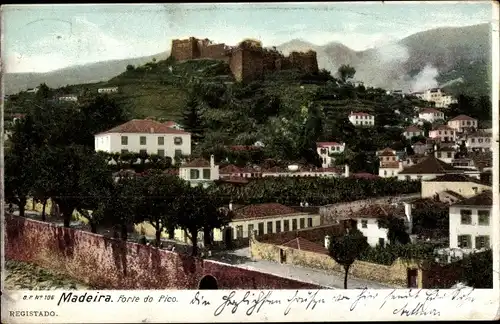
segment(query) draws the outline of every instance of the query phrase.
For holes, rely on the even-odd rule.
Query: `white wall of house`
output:
[[[367,239],[368,244],[373,247],[378,246],[383,238],[384,244],[390,243],[387,236],[388,232],[388,229],[379,227],[377,219],[371,218],[357,218],[357,229],[362,232]]]
[[[478,125],[478,121],[475,119],[471,119],[473,120],[452,120],[447,123],[447,125],[451,128],[452,128],[458,132],[462,132],[467,129],[473,128],[477,129]]]
[[[442,174],[398,174],[398,180],[421,180],[419,181],[431,180],[439,176],[444,175]]]
[[[184,155],[191,155],[191,138],[190,134],[161,134],[139,133],[104,133],[95,136],[95,147],[96,151],[103,151],[111,153],[120,153],[125,151],[139,153],[144,150],[149,154],[155,154],[162,155],[174,158],[176,153]],[[141,138],[146,140],[145,142],[141,142]]]
[[[332,166],[335,159],[329,155],[331,154],[344,152],[345,148],[345,143],[340,144],[340,143],[336,145],[325,145],[317,146],[317,152],[320,157],[322,161],[322,167],[325,168]]]
[[[114,93],[118,92],[118,87],[109,87],[107,88],[100,88],[98,89],[98,93]]]
[[[492,246],[492,229],[491,206],[451,206],[449,213],[449,223],[450,235],[449,239],[450,249],[459,248],[467,252],[477,250],[481,248],[476,240],[480,240],[480,238],[486,238],[487,243],[487,248]],[[460,244],[460,236],[467,236],[469,245],[465,247]],[[466,221],[470,219],[470,223]],[[478,215],[483,214],[482,217]],[[467,216],[468,213],[471,217]]]
[[[451,164],[452,164],[453,159],[454,161],[455,152],[451,151],[437,151],[434,153],[436,158],[446,163]]]
[[[447,141],[452,142],[456,140],[456,134],[455,130],[450,129],[448,130],[433,130],[429,131],[429,138],[436,139],[441,140],[439,141],[445,142]]]
[[[375,119],[373,115],[364,115],[351,114],[348,118],[351,123],[356,126],[374,126],[375,124]]]
[[[386,168],[380,167],[379,170],[379,176],[384,178],[397,177],[398,174],[403,168],[401,163],[401,167],[395,168]]]
[[[443,120],[444,118],[444,113],[440,112],[426,112],[424,113],[419,113],[419,119],[427,121],[431,123],[432,123],[438,120]]]
[[[201,185],[205,187],[211,184],[220,177],[219,172],[219,166],[215,164],[213,154],[210,160],[210,166],[204,167],[185,167],[181,166],[179,169],[179,177],[184,180],[190,182],[191,186],[196,186]]]
[[[406,131],[403,134],[403,135],[406,139],[410,139],[416,136],[424,136],[424,132],[422,131],[414,131],[410,132]]]
[[[465,144],[468,150],[471,151],[484,151],[482,152],[492,151],[492,146],[491,137],[487,136],[471,136],[466,139],[466,143]]]

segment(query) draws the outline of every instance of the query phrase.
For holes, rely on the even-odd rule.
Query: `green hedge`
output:
[[[387,265],[391,265],[398,258],[406,261],[415,260],[425,261],[434,260],[435,252],[434,254],[435,249],[439,247],[436,244],[424,243],[422,244],[388,245],[384,247],[378,246],[374,248],[371,247],[364,251],[358,260]]]

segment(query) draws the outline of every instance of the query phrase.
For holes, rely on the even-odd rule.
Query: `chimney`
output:
[[[412,210],[412,204],[407,202],[404,202],[404,206],[405,212],[406,220],[408,224],[408,234],[412,234],[413,227]]]
[[[326,235],[324,241],[324,247],[327,249],[329,249],[331,242],[331,237],[330,235]]]
[[[344,177],[347,177],[345,178],[349,177],[350,174],[349,167],[346,163],[345,165],[344,172]]]
[[[211,155],[210,158],[210,167],[213,168],[215,167],[215,164],[214,155]]]
[[[150,133],[153,134],[154,133],[154,129],[152,126],[150,129]]]

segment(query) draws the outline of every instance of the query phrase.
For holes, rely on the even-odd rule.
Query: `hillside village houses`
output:
[[[423,108],[418,114],[418,119],[426,121],[430,123],[433,123],[440,120],[444,120],[445,118],[444,113],[436,109],[432,108]]]
[[[370,127],[375,125],[375,116],[364,112],[351,112],[348,117],[349,120],[353,125],[358,126]]]
[[[464,115],[459,115],[448,121],[447,126],[455,130],[456,132],[461,133],[473,130],[476,130],[478,127],[478,120],[474,118]]]
[[[319,155],[322,161],[322,167],[325,168],[331,167],[334,161],[334,157],[331,156],[331,154],[340,153],[344,152],[345,148],[345,143],[329,142],[317,142],[316,144],[317,148],[317,152]]]
[[[452,128],[446,125],[440,125],[433,128],[433,129],[429,131],[429,138],[431,138],[437,140],[441,142],[455,142],[456,138],[457,138],[456,131]]]
[[[491,140],[492,138],[492,134],[483,131],[479,131],[474,133],[466,135],[465,144],[468,151],[472,151],[487,152],[492,151],[492,144]]]
[[[403,133],[403,135],[406,139],[410,139],[417,136],[424,136],[424,131],[418,127],[414,125],[410,125],[412,126],[407,127]]]
[[[447,108],[452,104],[457,102],[457,100],[450,95],[445,94],[440,88],[431,88],[433,89],[428,89],[423,92],[418,92],[414,93],[415,96],[423,100],[430,102],[434,102],[435,107],[438,108]]]
[[[151,120],[144,120],[134,119],[104,132],[95,135],[95,147],[96,151],[102,151],[110,153],[122,153],[131,152],[152,154],[156,154],[162,157],[169,157],[173,159],[177,156],[191,155],[191,135],[187,132],[169,127],[163,123]]]
[[[396,155],[396,151],[389,148],[383,150],[376,153],[379,159],[379,176],[385,178],[391,177],[395,177],[403,168],[403,164]]]
[[[104,88],[98,88],[98,93],[117,93],[119,91],[119,87],[108,87]]]
[[[78,96],[75,94],[67,94],[65,95],[61,95],[57,97],[57,100],[67,102],[77,102],[78,100]]]

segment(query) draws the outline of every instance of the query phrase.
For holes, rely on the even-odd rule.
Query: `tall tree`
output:
[[[367,239],[359,230],[355,229],[351,229],[349,232],[342,236],[334,238],[330,244],[329,253],[330,255],[336,262],[344,267],[345,274],[344,277],[344,289],[347,289],[348,272],[351,266],[368,247]]]
[[[204,136],[204,132],[203,121],[201,115],[201,109],[200,100],[196,94],[190,93],[188,101],[185,109],[182,114],[183,120],[183,126],[186,131],[190,132],[193,142],[197,144],[203,140]]]
[[[355,68],[349,65],[342,64],[338,69],[338,71],[337,71],[340,78],[344,83],[348,80],[353,78],[356,72]]]

